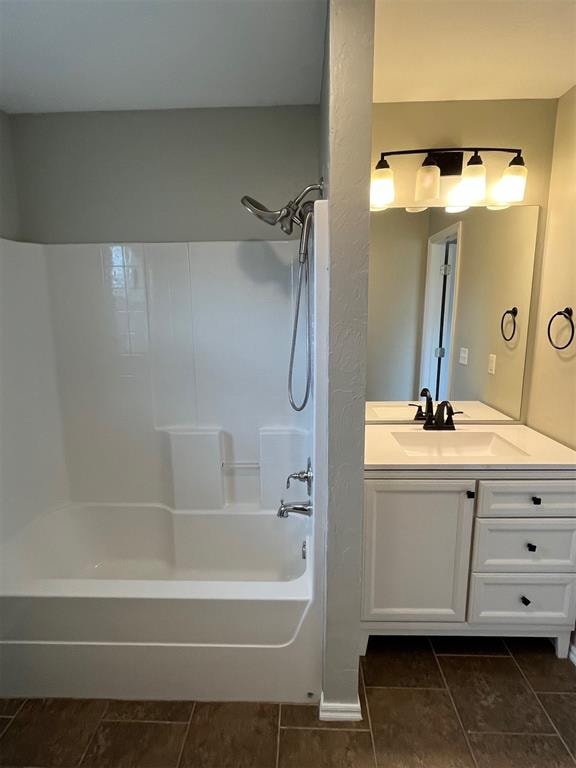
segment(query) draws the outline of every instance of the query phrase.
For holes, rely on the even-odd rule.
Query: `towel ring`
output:
[[[506,342],[510,342],[515,336],[517,327],[516,318],[518,314],[518,307],[513,307],[505,311],[502,316],[501,321],[500,327],[502,336]],[[507,315],[510,315],[512,319],[512,331],[510,335],[506,336],[504,328]]]
[[[549,342],[556,350],[563,350],[570,346],[575,336],[575,326],[573,318],[573,311],[572,307],[566,307],[564,310],[560,310],[553,314],[548,323],[547,332]],[[556,317],[562,317],[566,319],[570,326],[570,335],[568,340],[565,344],[560,346],[554,343],[551,334],[551,327],[553,322]]]

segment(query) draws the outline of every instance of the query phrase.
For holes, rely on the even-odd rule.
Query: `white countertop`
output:
[[[424,431],[421,422],[412,424],[387,424],[365,425],[365,470],[439,469],[494,469],[507,470],[522,469],[571,470],[576,469],[576,452],[557,442],[523,425],[492,425],[480,424],[457,425],[455,431]],[[492,433],[498,436],[495,455],[459,456],[457,451],[446,450],[444,455],[416,455],[418,450],[409,450],[413,455],[407,454],[400,441],[409,443],[415,434],[415,441],[423,445],[438,446],[449,445],[450,436],[461,435],[456,441],[466,441],[465,435],[469,435],[471,444],[485,440],[483,433]]]
[[[416,409],[408,404],[408,401],[366,401],[365,423],[384,423],[413,421]],[[512,421],[511,417],[480,401],[451,401],[455,411],[464,411],[454,417],[456,423],[470,421]],[[425,403],[417,398],[414,403],[421,403],[423,408]]]

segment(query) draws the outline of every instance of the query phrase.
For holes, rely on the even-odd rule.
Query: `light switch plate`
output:
[[[463,365],[468,365],[468,357],[469,349],[467,348],[462,347],[461,349],[460,347],[459,358],[459,363]]]
[[[496,366],[496,356],[495,354],[491,354],[489,355],[488,366],[488,372],[491,376],[495,374]]]

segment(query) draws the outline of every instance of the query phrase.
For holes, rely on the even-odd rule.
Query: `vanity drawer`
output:
[[[469,623],[572,625],[576,614],[576,575],[548,574],[535,575],[503,574],[479,574],[474,573],[471,578],[468,617]]]
[[[476,519],[475,528],[472,571],[479,572],[576,572],[576,518],[492,518]]]
[[[572,480],[554,480],[536,481],[480,481],[477,510],[477,517],[576,517],[576,482]]]

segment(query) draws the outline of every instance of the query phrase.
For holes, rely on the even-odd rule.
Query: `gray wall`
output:
[[[20,223],[17,190],[12,143],[12,136],[10,118],[4,113],[0,111],[0,236],[9,239],[18,239],[20,232]]]
[[[21,239],[42,243],[269,239],[273,231],[244,212],[238,201],[243,194],[251,194],[271,207],[278,207],[305,185],[317,180],[319,169],[319,109],[315,106],[293,107],[177,110],[134,112],[68,113],[11,116],[12,137],[20,199]]]
[[[328,426],[327,461],[328,514],[326,566],[323,696],[325,704],[357,705],[357,696],[364,484],[364,426],[368,284],[370,150],[374,19],[374,0],[331,0],[329,14],[328,79],[328,120],[324,124],[325,157],[329,157],[329,168],[323,167],[328,179],[330,257],[329,292]]]

